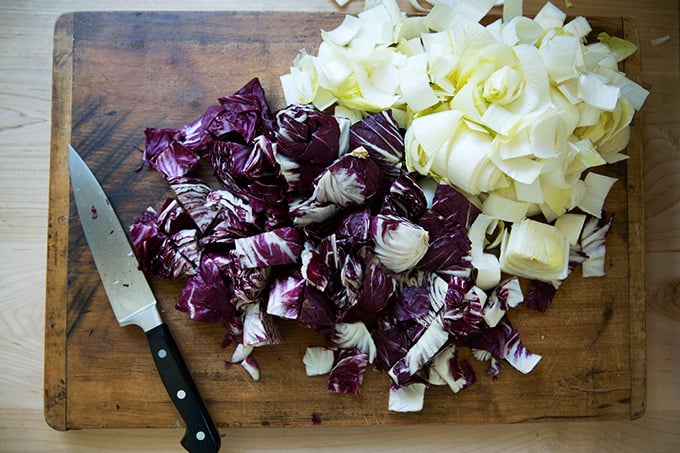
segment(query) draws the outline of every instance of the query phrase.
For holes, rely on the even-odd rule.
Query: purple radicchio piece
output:
[[[332,300],[323,292],[306,283],[304,290],[302,304],[298,321],[304,327],[320,330],[332,326],[335,322],[336,318],[335,313],[335,308]]]
[[[267,313],[276,316],[287,319],[297,319],[299,315],[301,304],[305,286],[305,282],[299,270],[295,268],[287,268],[276,273],[269,286],[269,295],[267,305]]]
[[[357,348],[351,348],[347,349],[338,349],[337,356],[333,367],[331,370],[328,382],[328,393],[353,394],[359,394],[364,375],[368,362],[368,354]]]
[[[545,312],[551,304],[558,288],[553,282],[547,282],[536,280],[532,280],[531,285],[528,290],[525,305],[529,308],[536,310],[540,312]]]
[[[311,285],[320,291],[324,291],[328,285],[332,277],[332,273],[325,263],[317,249],[309,247],[305,247],[301,253],[301,264],[300,271],[307,284]]]
[[[584,277],[596,277],[605,275],[605,257],[606,249],[605,245],[608,234],[612,224],[614,215],[603,212],[601,218],[589,216],[584,225],[580,240],[580,244],[581,250],[586,257],[581,264],[582,273]]]
[[[473,369],[467,360],[459,360],[457,356],[455,345],[450,345],[439,352],[432,361],[429,368],[430,383],[443,384],[447,384],[455,394],[476,382],[476,375]]]
[[[237,260],[240,267],[245,268],[250,268],[279,265],[290,264],[297,262],[303,247],[303,239],[299,231],[293,227],[285,227],[243,238],[239,238],[234,241],[235,248],[232,253],[233,259]]]
[[[278,128],[276,135],[277,144],[277,151],[281,154],[295,159],[299,162],[305,162],[317,165],[324,166],[329,164],[339,157],[340,127],[334,116],[321,112],[311,105],[305,104],[294,104],[277,112],[276,117]]]
[[[423,222],[421,217],[421,225],[427,230],[430,241],[427,252],[420,262],[416,266],[417,269],[425,271],[439,272],[445,274],[453,274],[469,276],[472,270],[471,255],[471,242],[464,227],[457,223],[450,224],[444,233],[439,230],[439,224],[430,229],[433,222]]]
[[[398,273],[413,268],[423,257],[427,253],[429,237],[426,230],[403,217],[378,215],[371,220],[371,234],[374,244],[374,252],[383,265],[392,272]]]
[[[441,182],[436,188],[431,209],[434,213],[438,214],[445,220],[447,224],[458,223],[467,229],[482,211],[470,202],[465,196],[449,185]]]
[[[435,317],[434,319],[416,341],[409,349],[405,356],[399,359],[390,369],[388,373],[391,378],[393,383],[400,386],[406,385],[412,381],[412,379],[447,343],[449,339],[448,333],[444,328],[439,317]]]
[[[213,141],[208,148],[208,156],[217,178],[224,186],[229,187],[235,185],[243,186],[254,180],[278,171],[278,165],[274,157],[274,145],[265,135],[259,135],[253,139],[253,144],[244,144],[234,141]]]
[[[524,297],[518,277],[512,277],[501,282],[492,290],[483,308],[483,316],[486,323],[489,327],[495,327],[498,323],[505,315],[508,310],[515,307],[524,301]]]
[[[168,198],[163,204],[160,209],[157,216],[157,221],[160,230],[169,235],[171,235],[181,230],[190,229],[194,229],[196,225],[191,217],[182,207],[176,199],[172,198]]]
[[[253,181],[248,189],[248,196],[249,202],[257,214],[260,224],[265,231],[267,231],[288,225],[290,225],[290,219],[288,203],[284,196],[282,185],[282,181],[278,175],[266,175]]]
[[[422,189],[411,175],[407,173],[402,173],[390,186],[388,196],[386,202],[393,214],[408,218],[409,220],[416,221],[422,216],[427,208],[427,201]]]
[[[203,259],[197,273],[188,279],[176,303],[175,308],[180,311],[187,313],[192,320],[207,322],[225,322],[236,316],[236,308],[230,303],[230,293],[221,270],[210,255],[206,255]]]
[[[258,301],[262,298],[263,294],[270,282],[271,267],[242,268],[236,261],[227,258],[228,263],[221,267],[226,274],[230,278],[235,304],[237,307]]]
[[[369,250],[364,253],[364,266],[363,285],[357,299],[357,306],[364,311],[370,313],[379,313],[383,311],[396,293],[397,287],[397,282],[392,276],[385,272],[377,259]]]
[[[258,219],[247,197],[231,190],[226,189],[222,190],[211,191],[206,198],[206,204],[211,208],[218,210],[217,218],[225,231],[233,233],[231,237],[242,237],[252,235],[261,232],[261,228],[257,225]]]
[[[164,175],[166,179],[184,176],[197,165],[200,159],[199,155],[188,149],[182,145],[178,138],[181,134],[179,130],[169,129],[147,128],[145,131],[145,148],[143,154],[143,162]]]
[[[332,203],[340,207],[349,208],[365,205],[379,193],[383,184],[383,179],[381,170],[370,157],[364,148],[357,148],[333,162],[315,181],[315,188],[312,198],[321,203]]]
[[[396,179],[400,174],[404,149],[404,139],[395,120],[392,116],[391,111],[384,111],[372,115],[354,124],[350,128],[349,148],[354,149],[358,147],[364,147],[389,179]]]
[[[397,361],[405,356],[411,344],[407,335],[397,326],[390,326],[375,329],[371,332],[376,348],[376,368],[383,371],[388,371]]]
[[[360,245],[365,245],[369,242],[370,236],[371,215],[369,209],[364,209],[349,213],[341,222],[336,231],[336,234],[340,237],[349,238],[354,243]]]
[[[468,283],[465,279],[455,276],[450,279],[447,292],[445,298],[445,306],[441,313],[443,326],[454,338],[461,338],[471,334],[480,330],[479,324],[482,319],[482,302],[480,294],[482,291],[475,287],[467,289]]]
[[[376,347],[373,339],[364,322],[358,321],[350,323],[336,323],[333,327],[332,341],[334,346],[339,349],[346,349],[357,348],[368,355],[368,362],[373,363],[376,356]]]
[[[529,373],[537,364],[541,360],[541,356],[530,352],[522,343],[519,338],[519,332],[514,329],[505,316],[495,327],[482,330],[479,334],[468,337],[466,341],[473,351],[476,357],[484,360],[496,359],[494,360],[504,359],[519,371],[525,374]],[[487,372],[490,374],[497,374],[495,368],[493,360],[491,360],[491,369]],[[486,350],[487,354],[478,352]]]
[[[206,148],[210,145],[214,138],[209,130],[210,125],[215,118],[223,109],[220,105],[210,105],[201,116],[191,123],[184,126],[181,131],[182,137],[181,143],[186,148],[196,153],[202,157],[205,153]]]
[[[252,303],[244,307],[243,328],[243,344],[255,347],[278,344],[280,341],[280,334],[272,316],[266,313],[262,308],[260,303]]]
[[[343,291],[346,298],[343,308],[345,312],[357,304],[359,295],[364,278],[363,271],[363,266],[361,260],[356,256],[352,254],[343,254],[342,265],[339,276]]]
[[[135,253],[141,270],[162,279],[175,279],[196,273],[194,269],[200,260],[200,253],[197,232],[192,229],[178,229],[169,234],[163,230],[159,215],[152,208],[148,208],[142,215],[133,222],[129,228]],[[179,205],[171,203],[164,206],[172,208]]]
[[[430,282],[417,286],[406,286],[401,288],[397,295],[390,317],[395,322],[399,322],[422,317],[427,315],[430,310]]]
[[[271,130],[271,114],[265,98],[264,92],[257,77],[232,95],[219,98],[222,110],[217,113],[208,127],[209,132],[216,138],[222,138],[236,135],[235,139],[248,143],[252,142],[254,137],[264,131]]]
[[[169,185],[176,197],[176,199],[182,207],[190,216],[200,231],[204,233],[209,229],[215,220],[219,210],[214,206],[206,202],[208,195],[211,191],[210,187],[201,180],[196,178],[179,177],[177,178],[172,178],[168,181]]]

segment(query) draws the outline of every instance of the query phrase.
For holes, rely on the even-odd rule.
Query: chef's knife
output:
[[[167,325],[163,321],[156,306],[156,301],[143,273],[138,268],[138,264],[125,232],[109,200],[96,178],[76,151],[69,145],[69,169],[74,198],[82,227],[111,306],[120,326],[135,325],[141,327],[146,334],[156,366],[166,389],[185,425],[186,431],[181,441],[182,446],[191,453],[218,452],[220,445],[220,437]]]

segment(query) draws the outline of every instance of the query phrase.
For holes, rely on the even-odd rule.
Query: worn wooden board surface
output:
[[[316,51],[320,28],[329,29],[341,23],[342,15],[309,13],[75,13],[62,16],[55,30],[53,114],[47,280],[45,363],[45,412],[48,423],[59,429],[113,427],[174,427],[180,422],[157,376],[142,332],[134,327],[119,328],[108,305],[69,196],[65,146],[71,142],[92,167],[126,226],[149,205],[157,207],[168,192],[157,173],[137,170],[145,127],[178,127],[194,119],[219,97],[233,92],[255,75],[261,80],[273,109],[284,106],[277,77],[286,72],[299,48]],[[641,141],[636,118],[629,150],[630,161],[607,168],[608,173],[619,178],[605,206],[617,214],[608,242],[607,277],[583,280],[577,272],[566,281],[549,311],[541,314],[520,307],[509,314],[527,347],[544,356],[539,366],[526,377],[507,366],[497,381],[483,375],[484,364],[473,363],[480,379],[473,387],[456,395],[444,388],[428,389],[424,410],[414,415],[387,412],[387,375],[368,370],[359,396],[327,394],[325,377],[306,378],[301,360],[306,346],[324,344],[317,334],[282,322],[283,344],[256,351],[263,378],[255,383],[238,367],[223,367],[232,350],[221,348],[222,327],[191,322],[173,308],[182,283],[151,281],[161,307],[210,410],[219,426],[308,426],[314,413],[327,425],[485,423],[555,420],[602,420],[638,418],[645,406],[645,343],[642,239]],[[591,20],[594,26],[636,41],[635,24],[618,18]],[[627,61],[626,71],[632,78],[640,75],[640,61],[635,58]]]

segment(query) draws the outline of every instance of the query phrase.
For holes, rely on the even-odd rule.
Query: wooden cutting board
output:
[[[180,127],[194,119],[221,96],[233,93],[255,75],[260,78],[273,109],[284,107],[278,76],[287,72],[299,48],[317,52],[320,28],[331,29],[342,22],[342,14],[267,12],[176,13],[78,12],[61,17],[55,28],[54,71],[45,345],[45,413],[47,422],[56,429],[97,428],[172,427],[181,423],[156,373],[143,333],[135,327],[120,328],[114,319],[85,242],[70,196],[66,157],[69,142],[84,156],[107,192],[124,225],[128,225],[148,206],[157,207],[169,193],[158,173],[138,169],[145,127]],[[173,307],[183,283],[151,280],[166,321],[174,334],[215,421],[222,427],[309,426],[314,413],[324,425],[495,423],[577,419],[584,420],[634,419],[643,414],[645,403],[645,332],[640,117],[634,122],[628,160],[605,170],[619,179],[605,206],[617,214],[608,241],[605,278],[583,279],[577,270],[563,286],[546,314],[520,307],[508,314],[526,346],[544,358],[532,373],[524,376],[507,365],[497,381],[483,374],[486,365],[472,360],[479,382],[455,396],[448,388],[436,387],[427,390],[424,411],[412,415],[387,412],[388,379],[385,373],[367,370],[360,395],[328,395],[326,377],[306,377],[302,360],[306,346],[323,346],[323,338],[290,322],[281,322],[283,344],[255,350],[262,377],[256,383],[238,366],[224,367],[233,350],[220,347],[224,332],[220,326],[193,322]],[[596,29],[637,41],[634,23],[618,18],[590,20]],[[625,70],[632,79],[640,78],[638,53],[626,61]]]

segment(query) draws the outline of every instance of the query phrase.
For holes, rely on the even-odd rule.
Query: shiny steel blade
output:
[[[94,175],[73,147],[69,146],[69,168],[74,197],[82,227],[105,290],[115,315],[121,326],[135,324],[147,331],[163,323],[156,307],[156,300],[143,273],[138,268],[138,263],[122,226],[108,198]]]

